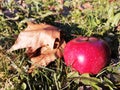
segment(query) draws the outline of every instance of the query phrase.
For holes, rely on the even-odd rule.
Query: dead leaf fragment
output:
[[[120,31],[120,23],[119,22],[116,29],[118,30],[116,31]]]
[[[51,25],[45,24],[41,23],[43,24],[36,24],[29,22],[28,21],[28,25],[26,29],[19,34],[17,40],[16,40],[14,45],[9,49],[10,52],[18,49],[26,48],[26,52],[29,57],[31,58],[32,64],[31,68],[30,68],[29,72],[31,72],[31,70],[37,66],[38,67],[42,66],[46,66],[51,62],[55,60],[57,58],[61,58],[62,56],[62,52],[64,48],[65,44],[66,45],[65,41],[61,38],[61,33],[59,29],[58,28]]]
[[[82,12],[84,9],[88,9],[92,10],[93,8],[93,6],[88,2],[85,3],[78,7]]]

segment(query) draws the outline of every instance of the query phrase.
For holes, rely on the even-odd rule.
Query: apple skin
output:
[[[67,43],[64,49],[64,51],[63,55],[65,63],[67,66],[71,66],[73,69],[77,70],[80,74],[87,73],[92,74],[94,75],[99,73],[107,64],[110,60],[110,53],[111,53],[110,49],[108,45],[104,40],[96,38],[97,37],[80,37],[76,38],[72,40]]]

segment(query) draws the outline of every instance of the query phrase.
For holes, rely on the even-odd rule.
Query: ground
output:
[[[0,86],[1,90],[39,90],[80,90],[91,90],[89,89],[96,90],[120,90],[120,27],[120,1],[118,0],[66,0],[63,2],[57,2],[57,0],[16,0],[0,0]],[[110,46],[111,50],[111,59],[109,65],[104,68],[101,72],[94,76],[86,74],[82,75],[74,71],[69,67],[65,66],[64,59],[57,59],[53,62],[51,62],[48,66],[35,69],[31,74],[27,73],[28,69],[31,64],[30,58],[26,54],[24,49],[17,50],[12,52],[6,52],[14,43],[17,37],[17,35],[27,27],[27,22],[29,21],[36,23],[46,23],[57,27],[61,29],[64,35],[63,37],[66,42],[78,36],[93,36],[104,39]],[[61,1],[63,0],[58,0]]]

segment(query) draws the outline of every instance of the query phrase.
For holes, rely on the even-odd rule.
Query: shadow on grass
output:
[[[110,47],[111,51],[111,58],[114,59],[114,63],[118,62],[119,60],[119,42],[120,44],[119,39],[119,35],[115,32],[117,31],[113,31],[109,30],[111,31],[104,33],[103,38],[104,36],[104,38],[108,43]]]

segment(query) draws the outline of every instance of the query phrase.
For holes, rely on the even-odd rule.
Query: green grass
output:
[[[65,0],[64,6],[64,10],[63,12],[61,7],[62,7],[59,3],[54,0],[49,0],[45,3],[42,2],[42,0],[25,0],[25,4],[21,5],[14,1],[15,0],[10,0],[10,2],[7,2],[3,0],[0,5],[1,5],[2,9],[0,9],[0,88],[3,90],[78,90],[84,88],[91,88],[94,90],[99,90],[99,88],[103,88],[105,90],[119,90],[120,88],[120,51],[118,47],[120,48],[120,31],[116,30],[117,25],[120,21],[120,1],[118,0],[114,2],[110,3],[106,0],[88,0],[88,2],[92,5],[94,9],[93,10],[89,9],[89,8],[82,11],[77,8],[78,4],[79,6],[87,2],[87,0]],[[73,38],[80,35],[85,36],[96,36],[96,37],[105,39],[109,44],[112,52],[110,64],[99,73],[98,75],[94,76],[90,76],[85,74],[81,75],[76,72],[74,72],[68,67],[64,64],[64,59],[57,59],[46,67],[42,67],[35,70],[32,74],[28,74],[27,71],[31,64],[30,60],[25,53],[24,49],[15,51],[11,53],[6,52],[14,43],[15,39],[15,35],[18,35],[20,31],[22,31],[26,26],[26,22],[31,20],[37,23],[45,22],[46,23],[59,27],[65,34],[64,38],[67,42]],[[56,8],[56,10],[49,10],[48,5],[54,5]]]

